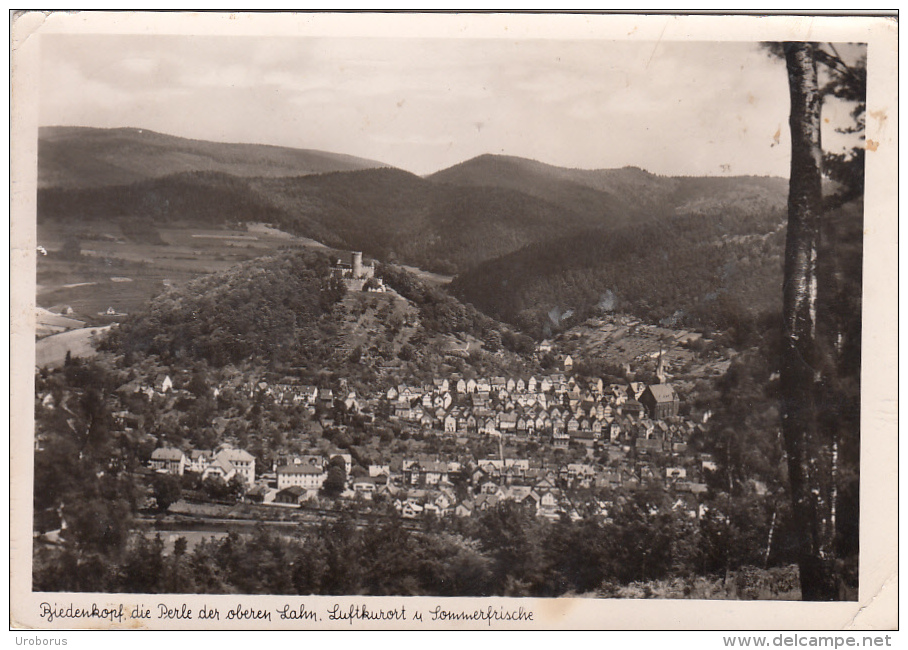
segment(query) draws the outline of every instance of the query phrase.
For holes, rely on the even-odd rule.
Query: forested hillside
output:
[[[147,310],[125,320],[108,345],[118,351],[159,355],[165,360],[204,360],[216,367],[243,361],[253,356],[262,361],[278,358],[316,359],[331,353],[331,314],[334,306],[345,294],[343,283],[330,279],[328,256],[304,251],[238,265],[225,272],[201,277],[183,286],[172,288],[152,301]]]
[[[631,312],[651,321],[663,321],[686,326],[697,324],[716,327],[753,327],[760,317],[778,310],[781,298],[782,251],[785,243],[782,210],[752,212],[746,209],[728,209],[717,215],[692,214],[638,224],[611,231],[591,231],[526,248],[519,252],[485,263],[455,278],[449,288],[454,294],[492,316],[510,322],[540,337],[562,326],[561,316],[571,310],[580,320],[600,309]]]
[[[140,222],[150,226],[163,224],[212,225],[246,222],[264,222],[335,247],[360,250],[379,259],[401,262],[448,274],[467,269],[478,262],[512,252],[530,243],[547,240],[595,226],[598,220],[580,216],[557,206],[512,190],[493,188],[462,188],[438,185],[399,170],[379,169],[288,178],[241,178],[213,172],[194,172],[112,187],[77,189],[48,188],[38,192],[38,220],[72,224],[75,229],[89,223],[102,230],[104,222]]]
[[[39,131],[38,154],[38,187],[84,188],[127,184],[183,172],[200,171],[220,172],[239,176],[291,176],[387,166],[382,163],[329,152],[253,144],[223,143],[187,139],[136,128],[105,129],[82,127],[42,127]]]
[[[428,177],[433,181],[465,187],[496,187],[512,189],[566,207],[579,214],[598,216],[605,225],[612,227],[656,217],[697,212],[733,205],[740,207],[747,205],[752,209],[782,207],[785,202],[787,187],[785,179],[769,177],[672,177],[660,176],[635,167],[591,170],[562,168],[527,159],[508,156],[483,155],[438,172]]]
[[[153,300],[146,310],[126,318],[105,343],[106,350],[129,355],[155,355],[168,364],[206,363],[212,367],[246,363],[310,370],[309,376],[325,368],[365,382],[376,381],[380,367],[400,367],[403,362],[411,373],[437,373],[453,345],[464,349],[457,363],[469,356],[471,362],[497,372],[524,363],[514,353],[533,351],[531,340],[469,306],[462,304],[439,288],[427,285],[402,268],[382,264],[380,272],[387,284],[399,293],[373,294],[347,291],[342,281],[331,278],[328,255],[305,249],[240,264],[227,271],[198,278],[183,286],[173,287]],[[351,333],[367,311],[370,316],[369,332]],[[509,351],[498,355],[477,353],[483,348],[490,352]]]
[[[596,219],[576,214],[559,206],[513,190],[496,188],[463,188],[438,185],[402,171],[387,169],[289,179],[259,179],[251,183],[252,187],[286,213],[304,224],[315,223],[325,233],[326,243],[359,250],[383,260],[403,262],[441,273],[452,273],[466,269],[478,262],[505,254],[533,242],[546,240],[566,232],[574,232],[597,224]]]

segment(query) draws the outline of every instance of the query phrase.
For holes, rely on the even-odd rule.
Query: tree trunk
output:
[[[819,228],[822,213],[820,120],[821,102],[813,43],[785,43],[785,51],[789,80],[791,105],[790,122],[792,150],[788,208],[788,224],[784,272],[781,377],[782,399],[782,431],[788,456],[789,478],[794,516],[799,525],[798,548],[801,587],[803,600],[836,600],[837,592],[834,576],[834,530],[830,515],[828,451],[819,434],[816,398],[821,376],[816,341],[817,259]]]

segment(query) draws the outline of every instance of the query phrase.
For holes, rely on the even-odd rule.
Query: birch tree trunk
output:
[[[813,43],[785,43],[785,53],[789,79],[791,105],[790,122],[792,148],[788,211],[788,224],[784,270],[781,378],[782,400],[782,432],[788,457],[789,477],[794,518],[799,523],[798,550],[802,599],[807,600],[834,600],[837,596],[833,557],[835,533],[830,514],[829,451],[823,441],[818,427],[817,390],[822,379],[816,341],[817,275],[817,254],[822,205],[821,178],[823,157],[820,138],[821,101]]]

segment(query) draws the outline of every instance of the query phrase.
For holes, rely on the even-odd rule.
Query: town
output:
[[[340,498],[391,503],[402,517],[412,519],[431,513],[437,516],[469,516],[507,500],[519,502],[540,516],[556,518],[566,514],[577,519],[590,512],[607,515],[609,503],[598,497],[578,503],[574,493],[597,494],[597,489],[631,490],[642,484],[662,486],[675,496],[675,507],[697,518],[701,513],[697,497],[706,492],[703,473],[716,467],[710,454],[689,452],[688,442],[700,425],[679,415],[680,400],[670,383],[604,384],[601,379],[573,376],[571,356],[562,359],[564,372],[532,377],[439,378],[427,385],[397,385],[377,395],[361,396],[341,385],[333,389],[297,384],[289,378],[278,383],[248,382],[240,387],[252,398],[258,393],[276,405],[301,406],[325,428],[338,425],[329,414],[338,411],[361,418],[369,427],[381,420],[402,425],[413,436],[436,436],[454,441],[457,452],[409,455],[390,451],[375,462],[359,466],[345,450],[320,451],[316,449],[278,456],[270,467],[256,467],[253,455],[225,444],[214,451],[160,447],[153,451],[149,466],[157,471],[180,475],[195,473],[203,480],[216,476],[227,483],[237,475],[243,478],[245,502],[281,506],[303,506],[317,502],[328,477],[332,461],[341,458],[344,478]],[[165,376],[158,393],[147,388],[152,400],[174,390],[172,380]],[[491,443],[498,453],[477,457],[471,450]],[[522,450],[531,445],[536,453],[515,453],[519,442]]]

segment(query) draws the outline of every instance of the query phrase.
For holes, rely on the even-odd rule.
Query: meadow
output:
[[[138,229],[110,222],[99,223],[83,222],[75,226],[59,222],[38,224],[38,244],[47,251],[47,255],[38,255],[36,274],[37,280],[37,305],[57,311],[65,307],[72,308],[72,316],[93,325],[109,324],[143,307],[148,300],[169,286],[183,283],[201,275],[224,270],[238,263],[292,248],[320,245],[316,242],[301,239],[259,224],[241,225],[218,228],[197,228],[175,222],[164,227],[148,226]]]

